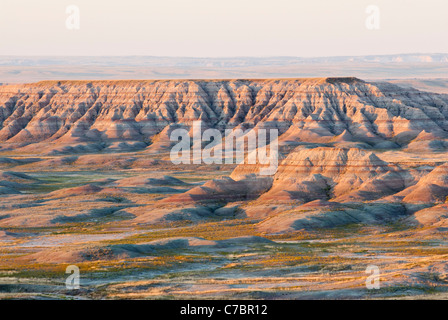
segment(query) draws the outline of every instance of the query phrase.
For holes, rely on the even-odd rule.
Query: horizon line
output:
[[[217,59],[248,58],[255,58],[259,59],[268,58],[299,58],[303,59],[324,58],[329,58],[338,57],[342,58],[347,57],[365,57],[380,56],[413,55],[448,55],[448,52],[412,52],[408,53],[391,53],[383,54],[349,55],[324,55],[310,56],[278,55],[258,56],[254,55],[218,56],[188,56],[154,55],[133,54],[127,55],[52,55],[54,54],[47,55],[33,54],[35,55],[28,54],[12,55],[8,55],[0,54],[0,57],[74,57],[72,58],[81,57],[143,57],[166,58],[177,58],[200,59]]]

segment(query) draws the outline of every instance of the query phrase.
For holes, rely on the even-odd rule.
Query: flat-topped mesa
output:
[[[370,83],[353,77],[329,78],[287,79],[185,80],[45,81],[29,84],[0,86],[0,141],[3,149],[25,147],[24,151],[45,153],[54,152],[70,153],[95,151],[113,146],[113,150],[138,148],[144,148],[157,141],[165,141],[166,136],[179,125],[189,129],[194,121],[202,121],[203,128],[216,128],[220,130],[238,127],[244,129],[258,127],[279,129],[281,145],[300,142],[344,144],[357,143],[357,147],[379,147],[386,148],[406,145],[425,130],[442,139],[446,139],[448,127],[448,100],[446,96],[402,88],[388,83]],[[169,145],[169,139],[162,144],[165,151]]]
[[[342,83],[352,84],[357,83],[364,83],[366,82],[362,80],[355,77],[327,77],[329,78],[325,78],[325,80],[326,82],[331,84]]]
[[[3,86],[25,86],[35,88],[41,88],[45,87],[50,88],[56,86],[71,86],[78,85],[99,86],[111,85],[116,86],[147,85],[156,83],[177,82],[199,82],[203,83],[208,82],[233,82],[237,81],[260,82],[283,81],[309,82],[332,83],[365,83],[364,80],[354,77],[313,77],[309,78],[283,78],[261,79],[251,79],[247,78],[231,79],[169,79],[152,80],[150,79],[146,80],[144,79],[128,80],[45,80],[33,83],[29,83],[12,85],[7,84]]]

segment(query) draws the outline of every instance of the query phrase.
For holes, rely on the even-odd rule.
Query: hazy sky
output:
[[[320,56],[410,53],[448,53],[448,1],[442,0],[256,0],[71,0],[0,0],[0,55],[139,55],[217,57],[232,56]],[[66,7],[74,4],[80,9],[80,30],[69,30],[66,26]],[[380,30],[369,30],[364,23],[369,15],[365,9],[370,5],[376,5],[380,10]]]

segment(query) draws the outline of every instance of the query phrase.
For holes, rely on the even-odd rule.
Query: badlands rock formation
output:
[[[321,78],[321,79],[173,81],[52,81],[20,85],[0,85],[0,270],[3,275],[0,293],[3,298],[91,298],[196,299],[200,298],[259,299],[386,298],[421,294],[427,295],[448,290],[448,201],[448,96],[403,88],[389,83],[370,83],[354,78]],[[277,164],[269,175],[261,174],[268,165],[258,155],[275,150],[276,143],[257,149],[257,161],[249,162],[250,154],[237,163],[172,163],[170,153],[175,142],[169,138],[174,129],[195,132],[194,121],[201,121],[202,129],[216,128],[224,138],[225,129],[240,128],[249,135],[262,129],[278,129],[278,153]],[[81,269],[81,290],[65,290],[66,267],[75,264]],[[381,269],[381,290],[366,290],[367,267],[373,265]]]
[[[238,127],[249,128],[258,126],[276,128],[280,130],[282,144],[313,143],[332,143],[337,145],[382,148],[407,147],[412,141],[439,140],[438,146],[428,145],[429,148],[444,146],[447,137],[448,100],[446,96],[406,89],[387,83],[368,83],[355,78],[318,78],[320,79],[190,81],[182,80],[160,81],[51,81],[22,85],[0,85],[0,139],[2,148],[22,148],[26,151],[73,153],[96,152],[103,149],[120,150],[138,149],[155,144],[160,148],[170,131],[178,127],[190,127],[193,121],[201,119],[204,128],[211,127],[220,129]]]
[[[146,207],[128,208],[126,212],[136,217],[135,223],[150,223],[182,220],[201,221],[209,216],[220,217],[224,211],[241,216],[264,220],[259,226],[260,230],[274,232],[358,223],[379,223],[414,214],[413,223],[428,221],[425,207],[443,204],[448,196],[448,170],[444,153],[448,145],[448,96],[404,88],[388,83],[369,83],[356,78],[318,78],[314,79],[254,80],[190,80],[136,81],[48,81],[31,84],[0,86],[0,152],[39,156],[44,158],[0,158],[5,165],[31,165],[79,167],[100,166],[110,168],[152,168],[170,163],[169,152],[175,143],[169,139],[172,131],[181,128],[191,131],[193,121],[201,121],[202,129],[215,128],[224,133],[224,129],[279,129],[279,166],[272,176],[259,176],[261,164],[239,164],[230,176],[212,180],[196,186],[171,178],[132,177],[101,185],[88,185],[54,191],[50,196],[58,197],[109,192],[169,193],[165,197]],[[4,172],[0,188],[1,194],[16,194],[26,178],[18,176],[13,182],[10,175]],[[442,205],[433,210],[445,210]],[[436,216],[444,219],[445,213]]]

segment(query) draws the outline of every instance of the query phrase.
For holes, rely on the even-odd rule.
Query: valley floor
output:
[[[380,225],[364,224],[351,224],[337,227],[276,233],[265,232],[259,227],[263,220],[246,216],[236,208],[231,215],[217,209],[227,206],[219,203],[209,205],[212,215],[195,207],[183,212],[192,219],[153,222],[149,224],[142,218],[161,211],[160,201],[170,196],[183,193],[208,181],[232,173],[233,166],[193,168],[177,168],[164,163],[146,168],[130,167],[119,161],[109,165],[92,162],[63,164],[61,155],[38,160],[10,154],[8,158],[18,160],[2,164],[3,179],[17,185],[9,187],[19,192],[1,195],[0,210],[0,298],[67,299],[333,299],[377,299],[400,298],[446,299],[448,290],[448,235],[445,228],[410,225],[401,219]],[[80,290],[70,290],[65,288],[66,267],[74,264],[80,268]],[[380,289],[368,289],[365,285],[372,273],[365,270],[370,266],[378,267],[380,274]],[[42,161],[57,163],[57,165],[42,166]],[[131,157],[142,158],[148,157],[135,152]],[[122,159],[128,158],[130,154],[119,154]],[[251,200],[236,202],[237,206]],[[103,154],[102,161],[110,156]]]

